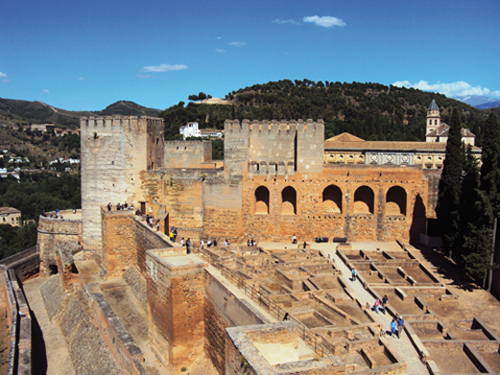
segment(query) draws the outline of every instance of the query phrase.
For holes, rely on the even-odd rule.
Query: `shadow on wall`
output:
[[[46,375],[48,366],[47,361],[46,347],[42,331],[35,315],[34,311],[30,310],[30,314],[32,318],[32,361],[33,359],[32,367],[34,375]]]
[[[412,222],[410,228],[410,244],[417,246],[419,245],[420,233],[426,233],[426,209],[420,194],[418,194],[415,199],[415,202],[412,217]]]

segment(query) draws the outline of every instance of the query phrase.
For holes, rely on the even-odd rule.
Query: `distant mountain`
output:
[[[80,116],[105,116],[112,115],[135,116],[157,116],[161,110],[144,107],[131,101],[119,101],[110,105],[101,111],[69,111],[57,108],[39,101],[29,101],[8,99],[0,98],[0,125],[35,124],[51,123],[63,128],[75,128],[79,126]]]
[[[500,99],[484,96],[470,95],[472,96],[457,96],[453,98],[456,99],[475,107],[479,109],[486,109],[500,107]]]

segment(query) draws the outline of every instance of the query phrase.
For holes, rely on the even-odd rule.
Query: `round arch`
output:
[[[387,191],[386,198],[386,203],[385,207],[386,215],[402,215],[406,216],[407,212],[407,194],[405,189],[399,186],[393,186]]]
[[[268,188],[264,186],[259,186],[255,191],[255,214],[269,214],[269,210],[270,194]]]
[[[281,194],[282,198],[281,214],[284,215],[295,215],[297,212],[297,195],[296,191],[293,187],[289,186],[288,186],[283,189]]]
[[[374,214],[374,192],[370,187],[366,186],[361,186],[355,191],[354,198],[354,213],[369,213]]]
[[[327,214],[336,213],[342,213],[342,192],[340,188],[335,185],[328,185],[323,191],[323,196],[322,205],[323,213]]]

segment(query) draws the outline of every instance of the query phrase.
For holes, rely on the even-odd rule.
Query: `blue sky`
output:
[[[230,92],[255,84],[284,79],[308,79],[316,81],[369,82],[404,85],[452,95],[483,95],[500,97],[500,22],[500,1],[496,0],[398,0],[258,1],[126,0],[3,0],[0,5],[0,98],[39,100],[57,107],[72,110],[100,110],[118,100],[130,100],[145,106],[164,109],[201,91],[216,97],[223,97]]]

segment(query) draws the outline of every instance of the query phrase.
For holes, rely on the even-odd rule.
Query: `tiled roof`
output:
[[[407,152],[411,151],[418,152],[416,151],[439,152],[445,152],[446,146],[446,142],[406,142],[384,141],[378,141],[346,142],[331,141],[327,140],[324,145],[325,151],[334,150],[338,150],[347,151],[351,150],[356,151],[403,151]],[[480,152],[480,148],[473,146],[472,150],[476,152]]]
[[[438,127],[438,128],[430,132],[425,136],[427,137],[448,137],[450,128],[447,124],[443,123]],[[470,138],[471,137],[475,137],[475,135],[468,129],[462,128],[461,131],[461,136]]]
[[[14,208],[10,207],[0,207],[0,215],[7,214],[11,214],[20,213],[20,211]]]
[[[364,142],[364,140],[351,134],[347,132],[345,132],[338,135],[328,139],[324,142],[332,141],[345,142]]]

